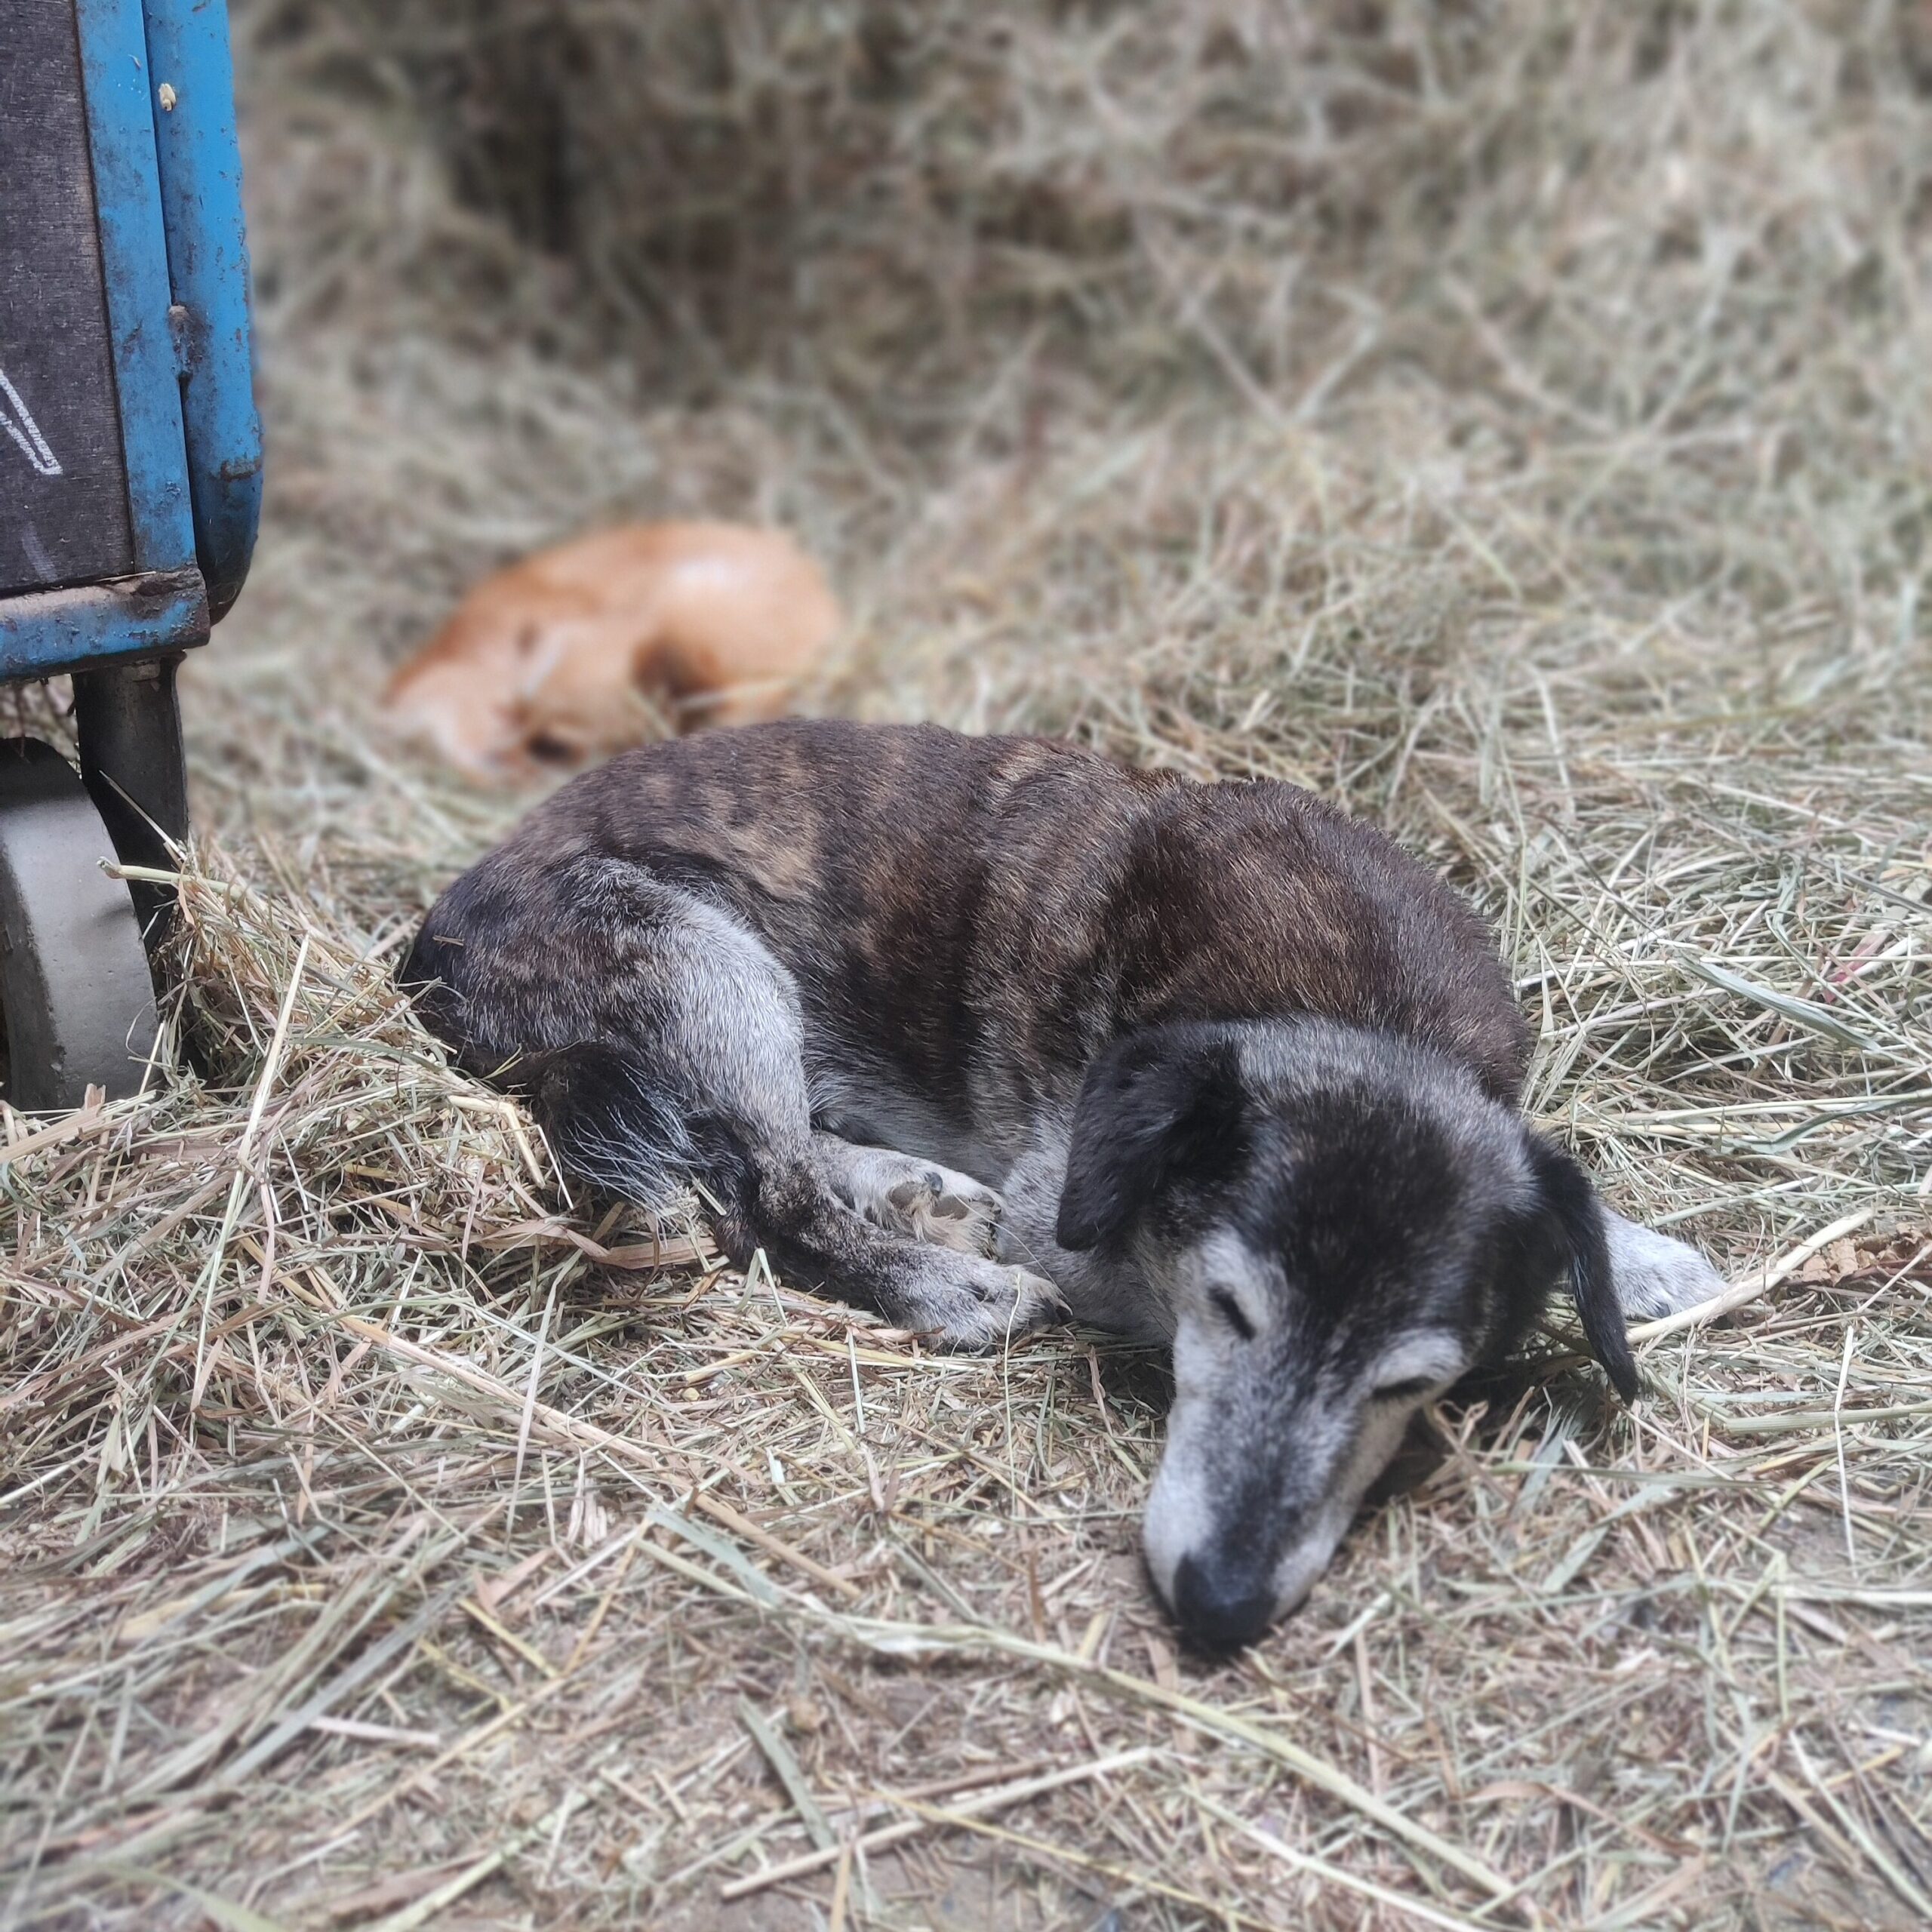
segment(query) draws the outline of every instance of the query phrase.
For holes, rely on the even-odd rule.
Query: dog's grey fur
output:
[[[1519,1118],[1529,1037],[1489,935],[1463,902],[1380,835],[1283,783],[1197,784],[1049,741],[795,721],[702,736],[627,755],[565,786],[438,902],[405,969],[429,1021],[471,1068],[523,1087],[564,1156],[585,1178],[649,1204],[697,1180],[734,1260],[763,1247],[781,1269],[958,1346],[986,1347],[1060,1313],[1171,1346],[1177,1392],[1143,1539],[1154,1581],[1187,1633],[1208,1645],[1243,1642],[1306,1593],[1421,1405],[1518,1342],[1566,1272],[1592,1346],[1626,1395],[1636,1386],[1622,1321],[1703,1300],[1718,1284],[1700,1257],[1601,1210],[1577,1164]]]

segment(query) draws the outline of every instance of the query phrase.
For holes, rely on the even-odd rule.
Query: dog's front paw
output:
[[[1618,1300],[1627,1320],[1643,1321],[1675,1313],[1722,1294],[1727,1284],[1713,1266],[1694,1249],[1682,1241],[1657,1233],[1617,1214],[1606,1214],[1606,1235],[1611,1273]]]
[[[1025,1269],[948,1254],[932,1257],[945,1266],[927,1270],[906,1310],[906,1324],[949,1346],[971,1350],[988,1350],[1060,1318],[1062,1310],[1058,1291],[1051,1282]]]

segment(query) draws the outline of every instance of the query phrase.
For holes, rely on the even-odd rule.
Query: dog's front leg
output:
[[[1604,1210],[1604,1234],[1617,1299],[1627,1320],[1641,1321],[1677,1312],[1721,1294],[1727,1284],[1710,1263],[1689,1244],[1644,1227],[1607,1208]]]
[[[1060,1247],[1054,1234],[1066,1175],[1067,1148],[1065,1132],[1044,1130],[1004,1176],[1001,1191],[1003,1208],[995,1251],[1001,1260],[1035,1271],[1051,1280],[1059,1291],[1066,1315],[1072,1320],[1156,1343],[1172,1341],[1174,1319],[1171,1304],[1153,1291],[1132,1254],[1097,1250],[1075,1252]]]

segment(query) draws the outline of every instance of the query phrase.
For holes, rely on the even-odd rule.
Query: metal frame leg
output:
[[[176,684],[180,656],[177,655],[74,672],[75,715],[83,780],[122,863],[169,869],[173,863],[166,841],[185,838],[189,828],[186,773]],[[137,882],[132,888],[134,901],[152,941],[161,934],[155,915],[165,913],[172,900],[166,889]]]

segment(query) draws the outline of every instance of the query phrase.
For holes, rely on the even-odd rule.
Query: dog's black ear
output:
[[[1528,1133],[1526,1142],[1541,1198],[1543,1217],[1556,1235],[1567,1257],[1576,1306],[1589,1346],[1626,1401],[1634,1399],[1640,1386],[1608,1259],[1602,1210],[1585,1171],[1574,1158],[1537,1134]]]
[[[1178,1181],[1192,1177],[1209,1182],[1228,1173],[1240,1159],[1247,1136],[1244,1091],[1235,1045],[1221,1029],[1200,1023],[1146,1029],[1115,1041],[1091,1064],[1075,1107],[1066,1181],[1058,1210],[1056,1239],[1066,1250],[1084,1250],[1115,1241],[1125,1233],[1136,1217]]]

